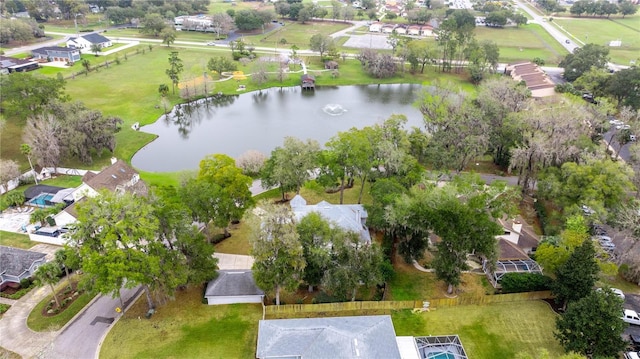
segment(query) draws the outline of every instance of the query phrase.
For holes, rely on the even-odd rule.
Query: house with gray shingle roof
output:
[[[379,316],[357,316],[322,318],[263,320],[259,321],[259,326],[256,357],[260,359],[273,358],[293,358],[316,359],[336,358],[345,359],[400,359],[401,355],[397,345],[395,331],[389,314]]]
[[[34,59],[41,62],[48,62],[52,61],[61,62],[73,63],[81,60],[80,52],[78,49],[63,47],[53,46],[51,47],[45,47],[34,49],[31,52]]]
[[[104,48],[112,46],[111,40],[102,35],[95,33],[91,33],[77,37],[71,37],[66,43],[67,47],[82,50],[86,49],[90,50],[92,45],[97,45],[101,48]]]
[[[245,303],[263,303],[264,292],[256,286],[251,270],[219,270],[217,278],[209,282],[205,291],[205,298],[210,306],[211,305]]]
[[[322,201],[315,205],[308,205],[305,199],[297,194],[290,202],[291,208],[298,222],[309,213],[314,212],[320,214],[323,218],[345,230],[357,233],[360,235],[362,242],[367,243],[371,243],[371,237],[368,229],[366,226],[367,213],[363,206],[359,204],[334,205],[325,201]]]
[[[10,247],[0,246],[0,288],[3,289],[8,286],[19,284],[21,280],[31,277],[38,267],[44,263],[46,254]]]

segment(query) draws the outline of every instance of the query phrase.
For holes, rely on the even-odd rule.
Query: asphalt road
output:
[[[99,349],[103,340],[110,329],[117,321],[121,315],[115,310],[121,306],[120,299],[102,295],[90,303],[78,317],[64,329],[54,341],[50,350],[46,350],[46,357],[52,359],[85,359],[98,358],[99,354]],[[125,308],[132,304],[135,299],[142,293],[142,287],[138,287],[131,289],[123,289],[121,292]]]
[[[560,30],[554,25],[548,22],[546,18],[547,17],[539,15],[530,8],[526,6],[524,2],[520,0],[515,0],[516,5],[523,11],[530,15],[533,19],[533,21],[541,26],[568,51],[572,54],[575,49],[580,47],[574,40],[570,33],[565,33]],[[567,44],[567,39],[569,41]]]

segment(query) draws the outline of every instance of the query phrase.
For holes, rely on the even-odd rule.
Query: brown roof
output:
[[[539,242],[539,238],[533,229],[521,216],[517,216],[515,220],[522,224],[522,228],[519,233],[519,237],[517,245],[522,249],[527,248],[533,248],[538,246]],[[498,219],[499,224],[504,228],[512,232],[516,232],[513,227],[514,220]]]
[[[505,260],[519,260],[530,259],[524,251],[514,244],[505,239],[501,238],[498,241],[498,260],[502,261]]]
[[[117,160],[114,164],[106,168],[99,173],[94,175],[89,175],[89,171],[83,178],[83,182],[92,188],[97,191],[104,189],[114,192],[118,189],[144,196],[148,195],[148,189],[145,183],[139,179],[139,174],[131,167],[121,160]]]

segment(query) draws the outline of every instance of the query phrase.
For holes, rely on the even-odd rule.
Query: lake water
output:
[[[257,150],[268,156],[274,148],[282,145],[284,137],[292,136],[305,140],[309,138],[316,140],[322,145],[339,132],[355,127],[360,128],[385,121],[393,114],[402,114],[408,117],[407,127],[422,127],[422,113],[413,105],[423,86],[412,84],[322,87],[312,91],[302,91],[300,87],[276,88],[234,96],[214,97],[187,115],[184,108],[162,117],[153,124],[142,127],[141,131],[159,135],[157,139],[147,145],[134,155],[131,163],[138,169],[155,172],[166,172],[197,169],[200,161],[208,154],[223,153],[236,158],[248,150]]]

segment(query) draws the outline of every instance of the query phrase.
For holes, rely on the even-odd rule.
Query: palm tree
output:
[[[31,153],[31,147],[27,144],[22,144],[21,143],[20,148],[21,153],[27,157],[31,170],[33,173],[35,184],[38,185],[37,175],[36,174],[30,157]]]
[[[97,57],[99,52],[101,52],[102,47],[98,44],[92,44],[90,48],[90,51],[93,52],[96,57]]]
[[[47,262],[42,265],[38,268],[34,274],[34,278],[40,287],[41,286],[49,283],[55,301],[59,308],[61,305],[56,293],[54,285],[59,281],[59,277],[61,273],[61,269],[56,262]]]

